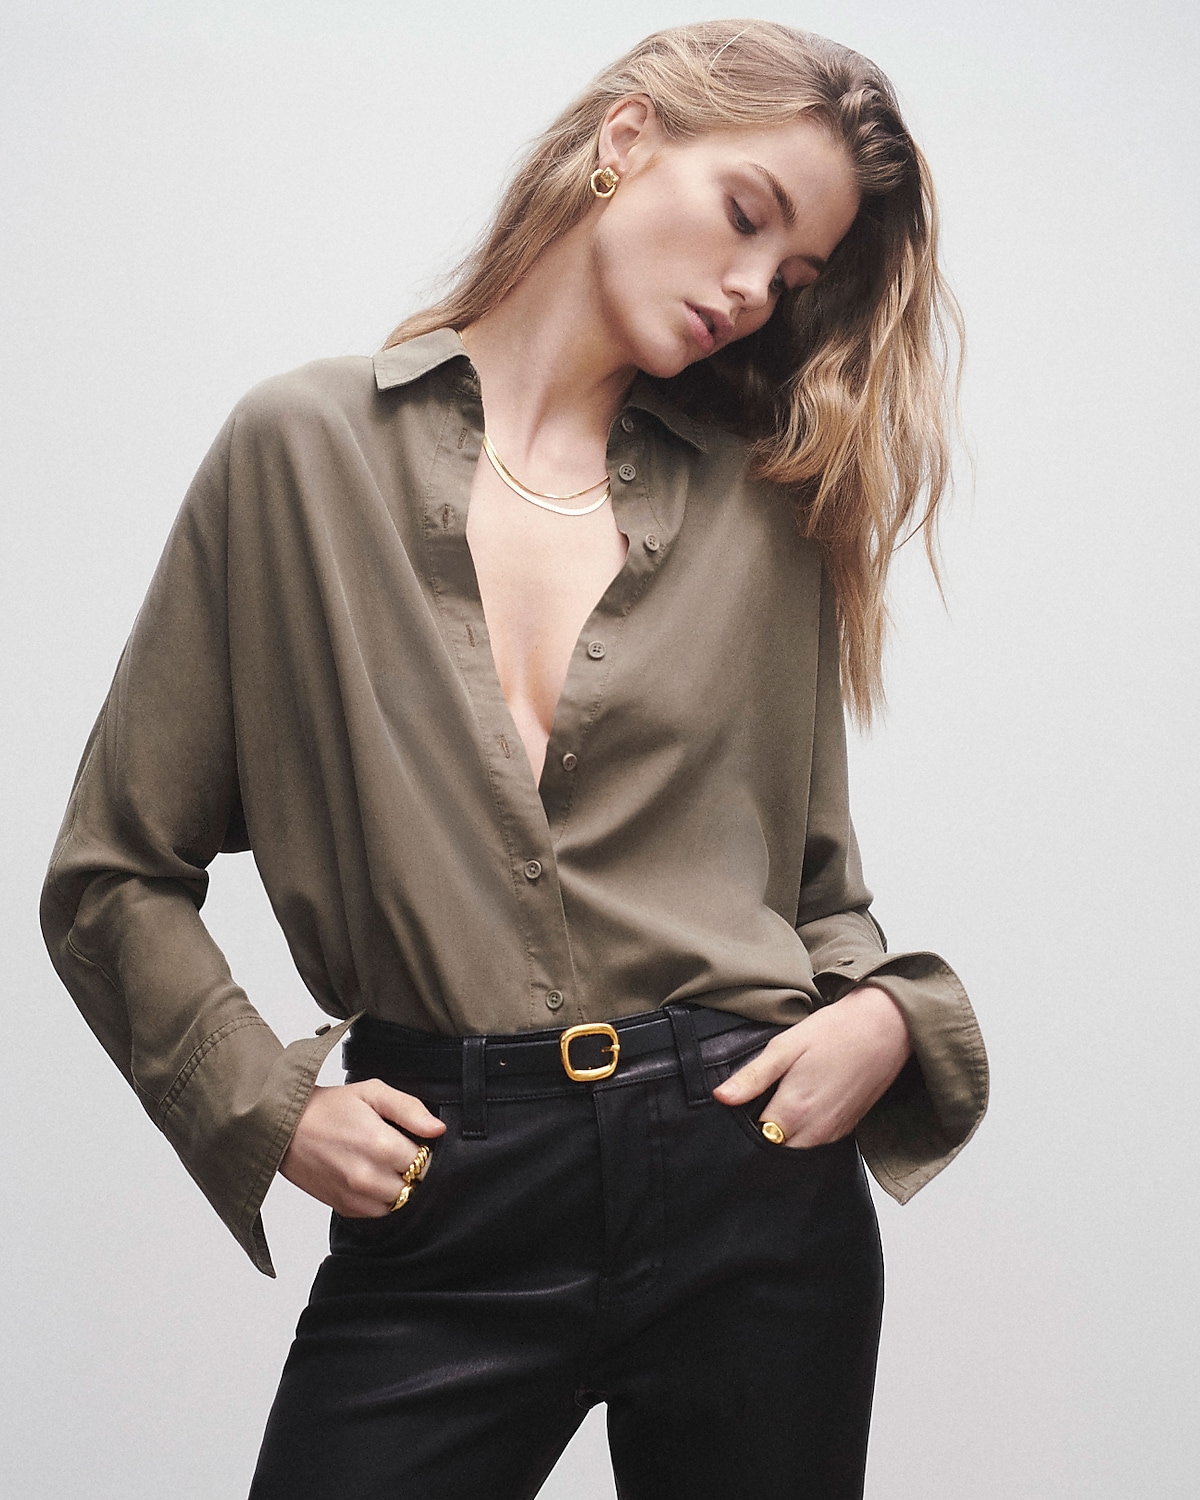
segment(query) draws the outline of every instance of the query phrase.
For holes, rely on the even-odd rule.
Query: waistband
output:
[[[463,1136],[483,1139],[487,1133],[487,1100],[504,1094],[506,1081],[525,1080],[540,1093],[571,1092],[593,1086],[612,1087],[646,1073],[646,1063],[636,1067],[636,1059],[650,1060],[654,1076],[681,1072],[689,1104],[700,1105],[712,1102],[700,1044],[728,1034],[729,1041],[719,1049],[738,1051],[764,1042],[781,1028],[699,1005],[673,1004],[609,1022],[549,1030],[496,1035],[445,1036],[420,1031],[368,1016],[354,1022],[342,1045],[343,1064],[350,1082],[377,1076],[452,1086],[451,1093],[463,1101]]]

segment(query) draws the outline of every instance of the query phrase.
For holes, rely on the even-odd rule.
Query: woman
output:
[[[629,1497],[861,1495],[881,1295],[878,1237],[859,1150],[887,1191],[904,1201],[960,1150],[984,1111],[987,1064],[966,995],[934,954],[886,955],[862,880],[847,808],[842,693],[864,719],[878,695],[886,567],[906,526],[931,526],[946,474],[936,228],[928,173],[879,70],[846,48],[774,24],[715,22],[653,35],[612,67],[536,143],[447,299],[402,325],[376,358],[324,361],[258,387],[235,410],[190,489],[86,753],[47,881],[43,924],[60,975],[186,1165],[260,1269],[271,1271],[258,1208],[276,1170],[335,1210],[330,1247],[284,1373],[251,1492],[258,1497],[533,1495],[590,1403],[606,1400],[617,1483]],[[283,1048],[239,990],[197,915],[216,852],[251,847],[305,983],[338,1024]],[[314,1086],[324,1055],[345,1034],[346,1085]]]

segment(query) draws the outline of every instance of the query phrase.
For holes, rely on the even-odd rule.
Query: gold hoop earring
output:
[[[591,190],[596,197],[605,200],[611,198],[615,192],[620,180],[619,176],[611,167],[605,166],[594,171],[590,177]]]

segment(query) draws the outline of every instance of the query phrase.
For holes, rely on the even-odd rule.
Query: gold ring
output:
[[[432,1158],[431,1148],[426,1145],[420,1146],[414,1159],[401,1175],[404,1182],[409,1185],[425,1176]]]
[[[393,1213],[403,1207],[409,1200],[413,1185],[426,1175],[432,1158],[432,1150],[427,1146],[422,1144],[413,1160],[401,1175],[403,1185],[388,1212]]]
[[[764,1137],[769,1141],[777,1145],[783,1145],[786,1141],[786,1134],[778,1123],[768,1120],[761,1123],[761,1131]]]

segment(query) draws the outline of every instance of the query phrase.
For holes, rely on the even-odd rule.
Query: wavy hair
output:
[[[902,119],[891,83],[871,61],[825,38],[767,21],[712,21],[653,33],[609,67],[532,143],[504,193],[492,222],[452,276],[442,300],[402,322],[386,340],[389,346],[445,325],[461,330],[490,310],[522,279],[550,243],[581,220],[595,201],[589,187],[603,119],[614,102],[634,93],[649,96],[667,139],[683,142],[713,130],[812,120],[843,144],[853,166],[862,201],[852,226],[813,285],[785,294],[765,326],[659,384],[692,415],[739,431],[750,440],[750,472],[784,487],[794,497],[799,530],[820,544],[836,594],[844,696],[855,718],[866,724],[882,698],[882,657],[888,622],[885,588],[895,549],[919,530],[937,579],[936,521],[950,478],[950,449],[962,352],[962,316],[938,265],[938,214],[928,166]]]

